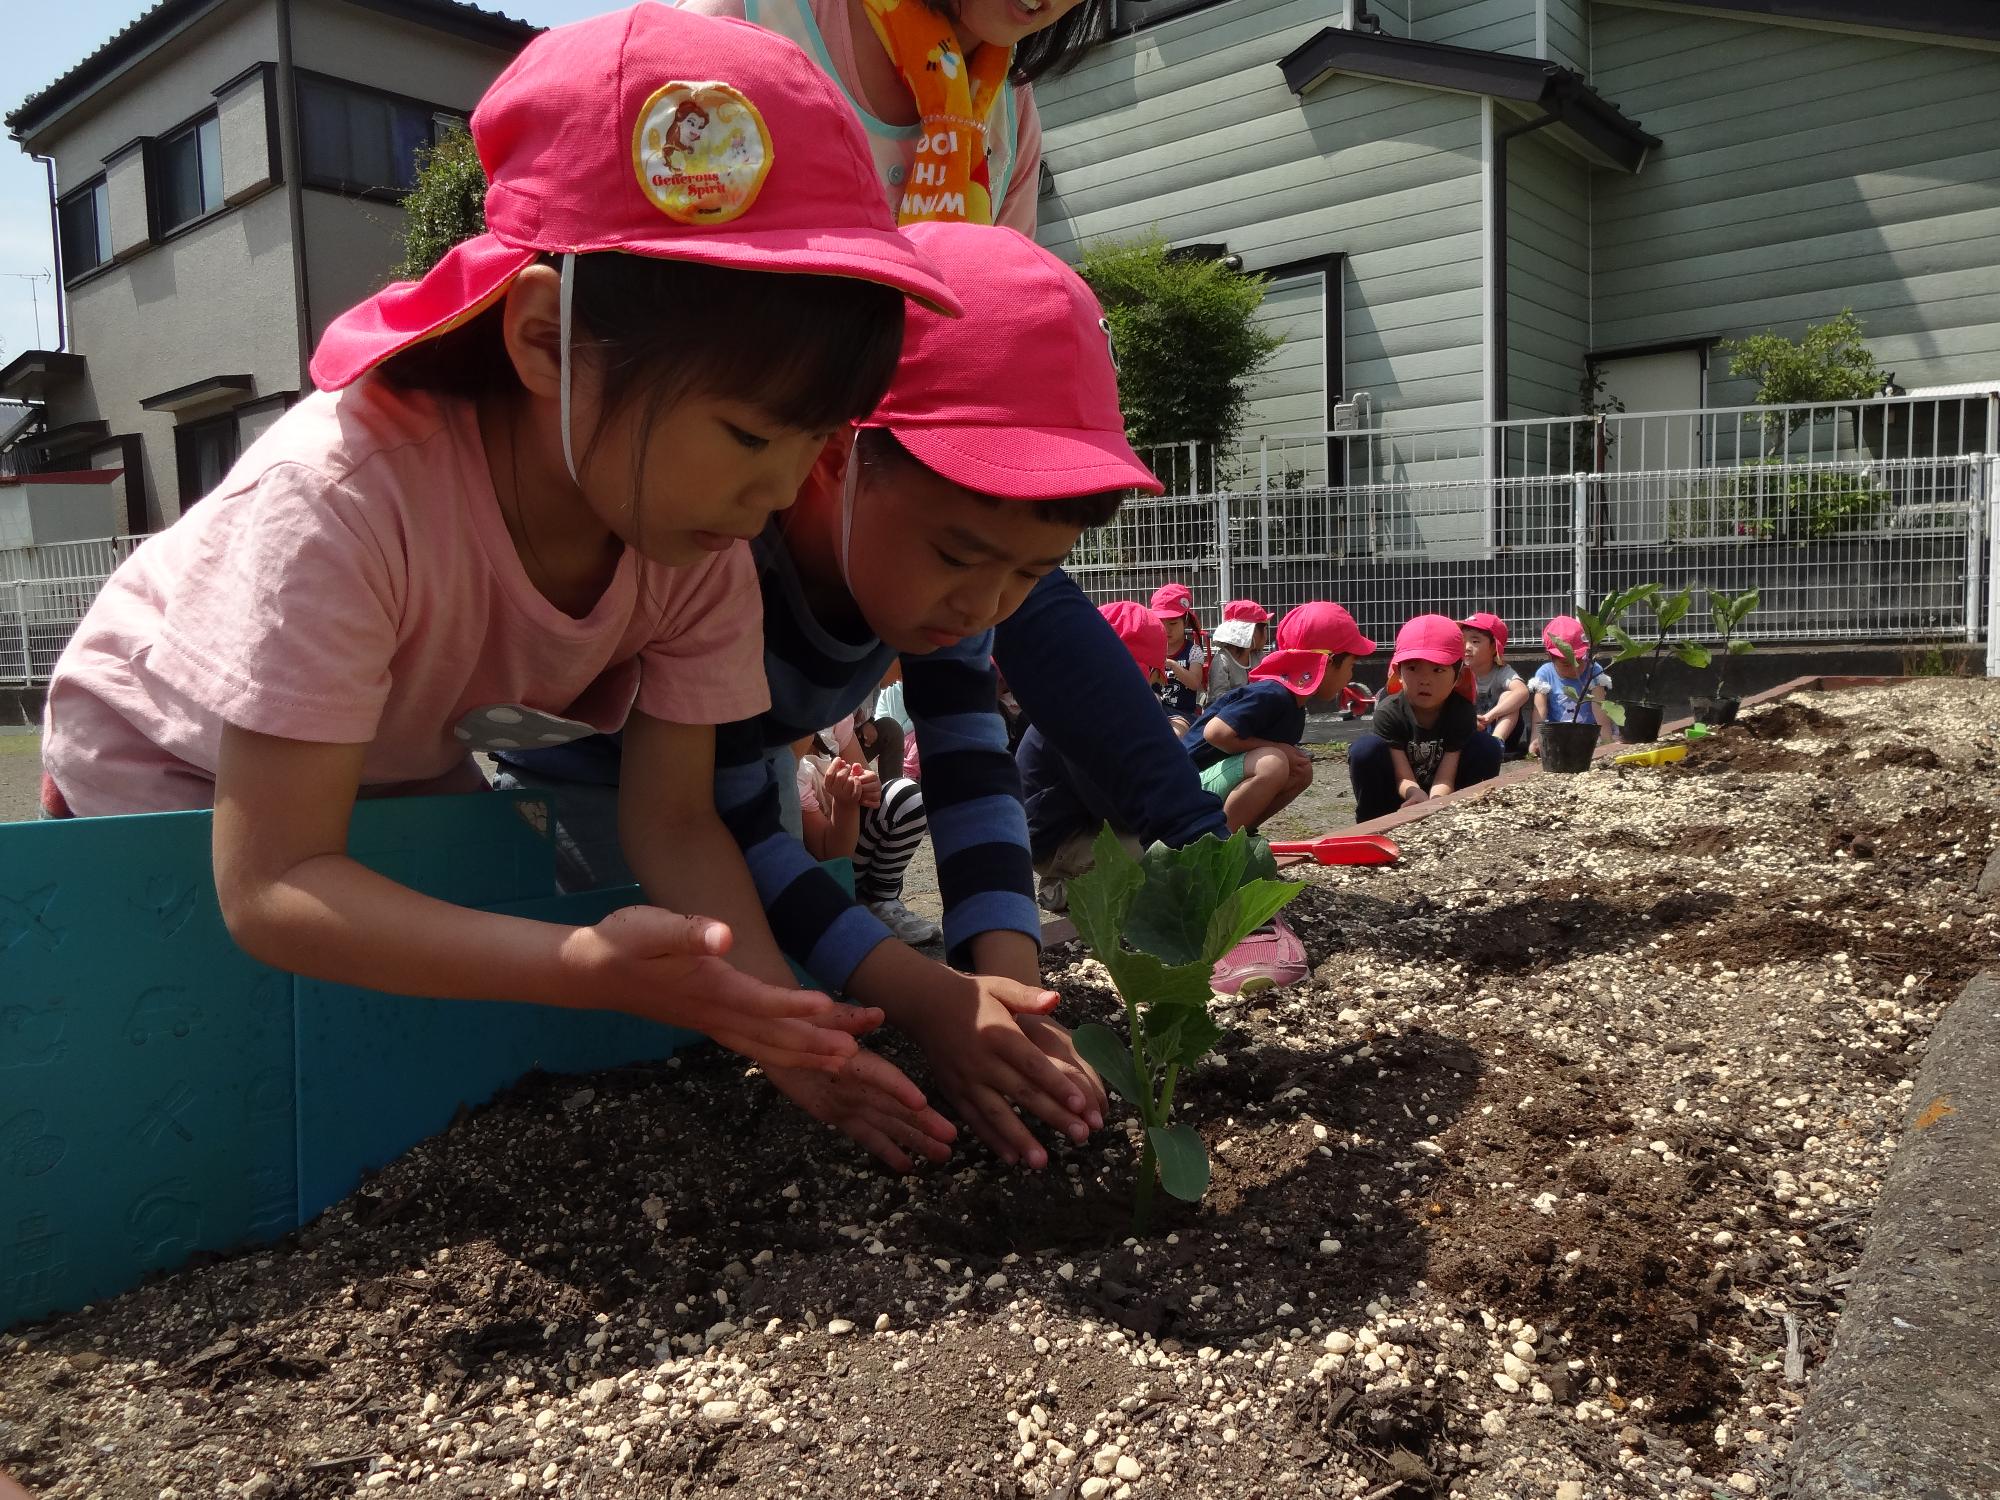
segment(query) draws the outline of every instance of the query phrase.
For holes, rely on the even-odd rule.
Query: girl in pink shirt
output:
[[[754,28],[646,4],[543,34],[484,96],[472,130],[489,178],[487,232],[456,247],[422,282],[395,285],[335,320],[311,362],[318,389],[247,451],[218,489],[114,574],[62,657],[49,694],[45,741],[48,811],[89,815],[213,806],[216,891],[232,935],[252,956],[299,973],[391,992],[615,1008],[701,1031],[771,1068],[831,1082],[880,1015],[769,981],[784,972],[743,861],[712,806],[713,727],[765,709],[757,583],[743,542],[792,501],[831,433],[873,409],[898,359],[904,294],[955,313],[954,297],[885,211],[861,128],[839,93],[795,45]],[[473,750],[553,743],[624,726],[622,820],[626,852],[651,901],[581,929],[468,910],[420,896],[347,857],[347,822],[358,794],[480,786]],[[920,1109],[923,1096],[895,1074],[900,1101]]]

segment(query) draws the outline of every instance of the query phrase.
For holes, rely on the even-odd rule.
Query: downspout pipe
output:
[[[49,210],[51,226],[51,245],[54,261],[53,285],[57,328],[57,337],[53,346],[56,351],[67,351],[67,344],[65,281],[62,270],[59,211],[54,157],[30,153],[45,166],[49,190]]]
[[[301,179],[303,158],[296,76],[294,67],[291,0],[276,0],[278,24],[278,84],[280,119],[279,139],[288,200],[295,298],[296,333],[298,349],[298,389],[304,391],[311,385],[307,373],[312,351],[312,327]]]
[[[1546,112],[1537,119],[1519,122],[1495,133],[1493,159],[1493,268],[1493,320],[1495,387],[1493,420],[1505,421],[1509,414],[1509,370],[1508,253],[1510,244],[1508,198],[1508,142],[1559,122],[1555,112]]]

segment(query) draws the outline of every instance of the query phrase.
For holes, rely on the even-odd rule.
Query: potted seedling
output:
[[[1641,599],[1649,598],[1658,588],[1657,584],[1644,584],[1608,595],[1597,612],[1579,611],[1577,618],[1582,626],[1586,647],[1580,654],[1566,641],[1558,637],[1550,647],[1564,666],[1559,688],[1568,706],[1564,721],[1552,717],[1538,728],[1542,769],[1569,775],[1588,770],[1601,730],[1598,722],[1576,722],[1587,691],[1584,679],[1596,652],[1625,612]],[[1623,706],[1608,702],[1590,704],[1594,714],[1621,728],[1627,720]]]
[[[1109,974],[1125,1006],[1129,1043],[1103,1024],[1085,1024],[1074,1032],[1077,1049],[1111,1089],[1137,1108],[1144,1128],[1134,1199],[1135,1233],[1148,1232],[1155,1181],[1176,1199],[1199,1201],[1211,1173],[1204,1144],[1194,1128],[1172,1121],[1176,1087],[1184,1069],[1206,1054],[1223,1033],[1208,1013],[1213,965],[1230,949],[1273,917],[1300,889],[1278,878],[1269,847],[1240,831],[1225,842],[1210,835],[1178,850],[1157,844],[1135,861],[1107,825],[1094,842],[1095,868],[1069,883],[1069,913],[1079,934]]]
[[[1690,587],[1668,596],[1659,584],[1642,586],[1635,602],[1643,602],[1652,613],[1650,636],[1634,637],[1617,624],[1607,624],[1607,635],[1618,651],[1608,664],[1611,668],[1641,658],[1649,658],[1648,689],[1656,693],[1661,656],[1668,652],[1689,668],[1701,671],[1711,663],[1709,650],[1693,642],[1668,640],[1670,632],[1686,617],[1692,605],[1693,591]],[[1660,702],[1641,700],[1624,704],[1623,738],[1636,742],[1647,742],[1659,739],[1665,708]]]
[[[1718,726],[1734,722],[1740,706],[1740,697],[1724,697],[1724,686],[1729,658],[1754,651],[1754,642],[1743,638],[1738,633],[1749,615],[1759,606],[1759,592],[1753,587],[1733,596],[1714,589],[1708,593],[1711,619],[1722,646],[1715,654],[1718,667],[1713,699],[1699,708],[1699,717],[1704,724]]]

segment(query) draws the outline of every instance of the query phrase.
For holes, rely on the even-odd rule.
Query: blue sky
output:
[[[30,347],[52,347],[56,334],[54,281],[23,279],[37,275],[54,277],[46,170],[0,132],[0,366]],[[0,48],[0,113],[8,112],[76,64],[150,7],[150,0],[63,0],[58,4],[12,4],[7,47]],[[486,0],[490,7],[542,25],[554,25],[618,7],[606,0]],[[35,337],[38,304],[41,337]]]

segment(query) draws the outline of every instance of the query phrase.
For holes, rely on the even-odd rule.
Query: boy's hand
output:
[[[1423,787],[1412,779],[1402,784],[1401,793],[1403,805],[1409,807],[1420,805],[1426,800],[1428,795]]]
[[[837,1072],[860,1050],[853,1037],[876,1029],[884,1020],[880,1009],[846,1006],[814,991],[774,986],[748,976],[723,961],[733,939],[729,926],[712,919],[641,905],[615,911],[594,926],[576,929],[563,943],[562,956],[593,1003],[705,1034],[727,1048],[765,1066]]]
[[[1010,1165],[1024,1163],[1038,1170],[1047,1164],[1047,1153],[1015,1111],[1018,1106],[1080,1144],[1103,1120],[1104,1096],[1094,1074],[1075,1052],[1067,1031],[1045,1017],[1059,999],[1054,993],[997,976],[944,974],[930,1000],[903,1025],[924,1049],[942,1093],[981,1140]]]
[[[811,1069],[765,1068],[772,1084],[812,1117],[840,1131],[899,1174],[913,1170],[912,1154],[937,1164],[948,1159],[956,1132],[952,1125],[928,1105],[922,1092],[894,1065],[868,1049],[858,1049],[835,1074]]]

